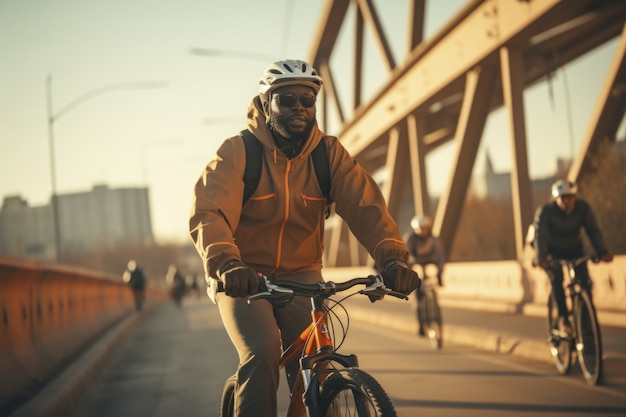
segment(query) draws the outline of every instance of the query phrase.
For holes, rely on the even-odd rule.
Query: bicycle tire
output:
[[[553,295],[551,294],[548,301],[548,316],[547,325],[548,341],[550,344],[550,351],[559,374],[564,375],[570,372],[572,361],[572,343],[571,339],[562,337],[558,334],[558,323],[559,315],[557,305]]]
[[[582,291],[576,299],[575,305],[574,316],[576,331],[576,349],[580,366],[585,378],[590,385],[596,385],[601,380],[602,372],[602,346],[600,330],[595,309],[588,292]]]
[[[358,368],[346,368],[334,371],[321,385],[319,405],[323,417],[397,417],[393,404],[380,384],[370,375]]]
[[[426,314],[426,318],[425,323],[426,327],[425,331],[430,341],[433,348],[438,349],[442,349],[442,322],[441,311],[438,302],[436,291],[430,287],[426,292],[424,299],[426,306],[425,310]]]
[[[220,417],[234,417],[234,404],[235,396],[234,394],[236,386],[236,376],[234,375],[227,379],[224,385],[220,402]]]

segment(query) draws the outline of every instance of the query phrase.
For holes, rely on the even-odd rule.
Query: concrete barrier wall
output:
[[[59,369],[73,360],[87,344],[109,327],[127,315],[134,313],[134,302],[130,288],[118,277],[70,267],[44,264],[0,256],[0,410],[35,391]],[[146,290],[148,303],[158,302],[168,297],[164,289],[150,289]]]
[[[443,276],[445,286],[438,290],[442,305],[536,315],[542,317],[547,314],[546,307],[551,288],[547,275],[542,269],[533,267],[530,256],[523,260],[480,262],[452,262],[446,264]],[[626,255],[616,256],[612,263],[587,263],[593,283],[593,298],[598,311],[601,323],[626,327]],[[326,280],[342,281],[351,277],[366,275],[375,272],[369,267],[347,267],[345,268],[328,268],[323,271]]]
[[[542,269],[533,267],[530,259],[521,261],[448,263],[444,272],[445,287],[440,291],[442,299],[451,303],[458,301],[466,304],[473,303],[479,308],[486,308],[490,305],[508,305],[508,309],[521,311],[526,308],[536,307],[542,309],[541,314],[545,313],[545,308],[550,292],[550,283],[546,274]],[[626,320],[626,256],[616,256],[612,263],[587,263],[593,284],[593,296],[596,307],[601,314],[623,314]]]
[[[56,370],[72,361],[88,343],[110,326],[134,311],[134,302],[130,288],[117,277],[80,269],[14,259],[0,256],[0,415],[3,408],[38,389]],[[444,275],[445,287],[438,290],[443,305],[459,305],[466,308],[493,309],[526,313],[529,307],[536,306],[537,314],[545,315],[545,307],[550,288],[547,277],[543,271],[530,265],[530,261],[447,263]],[[594,298],[601,320],[612,313],[615,320],[614,324],[626,326],[626,256],[617,256],[612,263],[588,264],[594,284]],[[340,281],[359,276],[364,276],[373,272],[372,268],[331,268],[323,270],[326,280]],[[165,289],[149,288],[147,294],[148,305],[166,300],[168,295]]]

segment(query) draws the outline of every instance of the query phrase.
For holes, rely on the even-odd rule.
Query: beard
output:
[[[307,139],[316,121],[315,117],[310,120],[303,131],[293,131],[289,129],[288,123],[286,119],[277,113],[271,113],[267,121],[268,125],[274,132],[283,137],[291,141],[298,142]]]

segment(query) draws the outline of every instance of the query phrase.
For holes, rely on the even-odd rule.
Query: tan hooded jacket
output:
[[[246,162],[244,142],[239,135],[226,139],[206,167],[195,186],[189,226],[192,239],[204,263],[207,276],[217,279],[218,270],[227,260],[238,259],[258,272],[281,275],[295,272],[318,271],[322,270],[323,238],[326,200],[319,186],[310,154],[324,135],[316,124],[299,155],[290,160],[277,148],[265,121],[259,96],[253,99],[248,110],[247,127],[263,145],[262,173],[258,186],[247,203],[242,207],[244,187],[243,176]],[[331,182],[330,197],[335,203],[335,212],[343,218],[353,233],[379,266],[391,259],[408,260],[408,252],[397,225],[387,210],[386,203],[376,183],[349,154],[336,137],[327,137],[326,144],[329,159]]]

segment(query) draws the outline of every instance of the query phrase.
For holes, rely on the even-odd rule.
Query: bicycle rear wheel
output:
[[[595,385],[599,382],[602,372],[602,348],[600,330],[595,310],[589,295],[586,291],[582,291],[579,295],[575,304],[576,348],[581,369],[585,378],[590,385]]]
[[[328,417],[398,417],[388,396],[380,385],[372,376],[357,368],[347,368],[334,371],[322,384],[320,388],[320,401],[319,406],[323,416]]]
[[[558,371],[562,376],[570,372],[572,360],[572,344],[571,339],[564,337],[560,334],[558,322],[559,318],[559,314],[556,302],[552,294],[548,301],[548,321],[547,325],[548,337],[548,343],[550,343],[550,351]]]
[[[439,350],[442,346],[442,318],[440,308],[438,302],[436,290],[429,288],[425,292],[424,301],[426,303],[425,314],[426,312],[425,324],[426,328],[425,331],[431,342],[432,347]]]
[[[234,405],[235,395],[234,395],[236,384],[236,377],[237,376],[233,375],[225,382],[221,399],[220,404],[220,417],[234,417]]]

